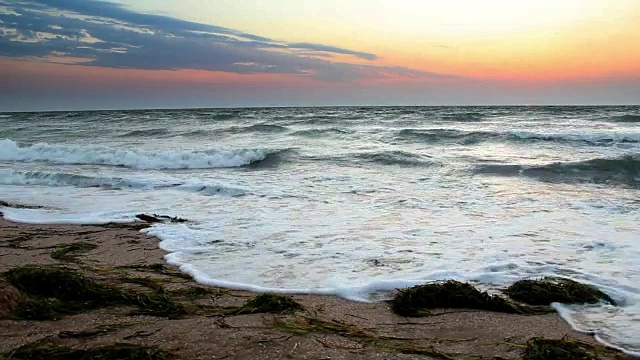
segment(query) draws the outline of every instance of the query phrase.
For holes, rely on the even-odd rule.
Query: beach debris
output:
[[[532,305],[549,305],[553,302],[569,304],[578,303],[578,304],[591,303],[597,303],[603,301],[616,306],[615,300],[593,286],[580,283],[569,279],[554,277],[545,277],[540,279],[526,280],[521,280],[516,282],[503,291],[507,295],[511,298],[517,301]]]
[[[536,314],[553,312],[552,308],[533,307],[518,304],[497,295],[491,295],[486,292],[481,292],[470,284],[451,280],[446,281],[429,283],[399,290],[395,296],[390,302],[392,311],[399,315],[410,317],[428,316],[431,314],[428,309],[443,308],[461,308],[485,310],[500,312],[523,314]]]
[[[237,315],[242,314],[265,313],[276,313],[280,314],[287,313],[291,313],[299,310],[303,310],[303,306],[290,296],[267,293],[263,293],[247,301],[243,306],[232,312]]]
[[[179,359],[178,357],[164,350],[154,347],[144,346],[132,344],[116,344],[107,346],[85,349],[74,349],[56,345],[46,342],[38,342],[29,344],[4,354],[5,359],[26,360],[74,360],[79,359],[108,360],[128,359],[133,360],[168,360]]]
[[[144,214],[138,214],[134,216],[139,220],[151,223],[165,222],[176,223],[181,223],[188,222],[188,220],[183,218],[176,217],[172,217],[164,215],[152,214],[154,215]]]
[[[58,245],[56,249],[50,254],[53,259],[65,262],[77,262],[80,254],[88,252],[97,248],[99,246],[93,243],[83,242],[74,242],[76,243]]]
[[[72,269],[64,267],[26,265],[9,270],[3,274],[7,281],[29,297],[20,302],[12,314],[19,318],[38,320],[55,320],[65,315],[78,313],[104,307],[115,306],[134,306],[138,309],[133,313],[172,318],[177,318],[184,314],[185,310],[169,293],[158,289],[148,292],[138,292],[105,284],[84,276]]]
[[[573,341],[562,339],[531,338],[527,343],[523,360],[548,360],[552,359],[573,360],[597,360],[601,359],[596,352],[594,346],[577,341]]]

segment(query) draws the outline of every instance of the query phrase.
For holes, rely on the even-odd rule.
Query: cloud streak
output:
[[[138,13],[112,2],[92,0],[0,0],[0,56],[19,58],[29,57],[45,59],[54,62],[78,63],[87,66],[157,70],[170,70],[191,69],[230,72],[241,74],[267,73],[276,74],[291,74],[329,81],[342,81],[399,77],[429,80],[458,78],[452,75],[435,73],[401,67],[378,66],[374,64],[365,64],[329,61],[336,54],[351,56],[362,60],[373,61],[379,58],[373,54],[327,45],[302,42],[288,43],[223,27],[186,21],[166,16]]]

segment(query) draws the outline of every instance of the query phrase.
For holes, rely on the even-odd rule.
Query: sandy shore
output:
[[[522,357],[525,342],[532,337],[565,338],[597,344],[591,337],[574,331],[556,314],[528,316],[468,310],[437,310],[432,316],[420,318],[406,318],[393,314],[386,303],[356,303],[334,297],[312,296],[294,296],[307,310],[288,315],[266,314],[225,315],[209,311],[189,311],[174,319],[144,315],[132,315],[130,307],[108,307],[63,317],[55,321],[0,320],[0,353],[6,353],[23,345],[40,341],[82,349],[118,343],[140,344],[159,347],[185,359],[393,359],[464,358],[515,359]],[[169,266],[160,272],[163,262],[164,252],[156,246],[159,240],[139,232],[140,224],[131,224],[92,226],[19,224],[0,219],[0,273],[27,264],[50,264],[70,267],[89,277],[143,291],[145,287],[143,282],[130,279],[150,279],[166,291],[178,294],[181,290],[199,286]],[[221,308],[241,305],[256,294],[225,289],[214,289],[198,297],[179,300],[190,303],[189,309]],[[0,311],[6,312],[15,306],[21,295],[4,280],[0,280]],[[62,246],[79,242],[94,244],[95,248],[68,258],[51,255]],[[336,325],[323,328],[308,326],[315,321]],[[625,358],[614,352],[607,352],[605,358]]]

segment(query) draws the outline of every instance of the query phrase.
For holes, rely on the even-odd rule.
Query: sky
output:
[[[293,0],[0,0],[0,111],[269,106],[400,105],[483,105],[640,104],[640,0],[325,0],[321,1]]]

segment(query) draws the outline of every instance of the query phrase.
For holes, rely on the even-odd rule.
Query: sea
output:
[[[640,357],[640,106],[491,106],[487,107],[365,107],[265,108],[11,113],[0,113],[0,201],[44,205],[43,209],[0,208],[7,219],[30,223],[98,223],[133,220],[136,213],[152,213],[187,218],[188,223],[156,225],[146,231],[162,240],[158,245],[167,252],[166,260],[203,284],[250,290],[333,295],[356,301],[382,301],[397,289],[436,280],[453,279],[470,282],[493,293],[520,279],[560,276],[596,286],[617,301],[618,305],[553,305],[573,328],[593,334],[600,341]]]

